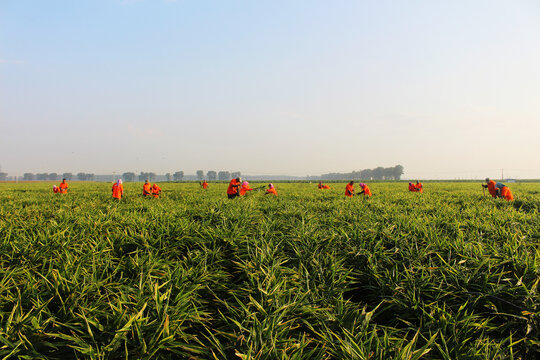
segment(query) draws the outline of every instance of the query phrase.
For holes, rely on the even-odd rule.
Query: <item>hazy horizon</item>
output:
[[[197,169],[239,171],[246,175],[277,174],[300,176],[400,165],[405,167],[403,178],[444,179],[499,177],[503,168],[505,178],[540,179],[540,39],[540,4],[536,1],[455,1],[450,3],[417,1],[403,3],[390,1],[341,3],[320,1],[256,3],[245,1],[219,2],[152,1],[136,0],[27,1],[5,0],[0,2],[0,165],[5,173],[21,176],[24,172],[84,172],[102,174],[145,171],[163,174],[180,170],[193,175]]]

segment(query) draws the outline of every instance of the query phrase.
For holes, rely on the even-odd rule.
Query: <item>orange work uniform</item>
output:
[[[250,185],[242,185],[240,189],[240,196],[244,196],[245,195],[247,191],[252,191],[253,189],[248,186]]]
[[[120,199],[121,199],[122,196],[124,192],[123,186],[122,184],[114,183],[112,187],[112,194],[113,198]]]
[[[66,194],[67,193],[68,185],[67,183],[63,181],[64,182],[60,183],[59,188],[59,192],[63,194]]]
[[[371,197],[372,195],[372,193],[367,184],[362,184],[364,185],[360,185],[362,189],[365,196]]]
[[[415,188],[418,190],[415,190],[421,193],[423,193],[423,187],[422,183],[417,183],[416,185],[415,183]]]
[[[418,191],[414,184],[411,183],[409,186],[409,191],[413,192],[417,192]]]
[[[227,190],[227,194],[229,198],[232,198],[239,195],[239,191],[240,183],[236,179],[232,179],[230,182],[230,183]]]
[[[143,186],[143,196],[146,196],[151,194],[151,187],[150,183],[145,183]]]
[[[492,197],[496,197],[497,195],[497,191],[496,182],[492,180],[490,180],[487,185],[488,190]]]
[[[205,181],[203,181],[202,186],[203,189],[207,189],[208,187],[208,183]]]
[[[278,194],[275,188],[270,188],[268,189],[267,189],[265,194],[271,194],[277,196]]]
[[[513,194],[512,193],[510,189],[506,186],[505,186],[500,189],[500,196],[508,201],[514,200]]]
[[[349,197],[353,197],[354,193],[354,186],[350,184],[347,184],[346,187],[345,191],[345,195]]]
[[[158,198],[160,194],[161,190],[161,188],[155,184],[153,184],[152,189],[152,194],[154,198]]]

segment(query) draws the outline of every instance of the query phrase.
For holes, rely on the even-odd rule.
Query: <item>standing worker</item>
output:
[[[59,191],[61,194],[65,194],[67,193],[68,185],[65,178],[64,178],[60,184],[59,187]]]
[[[346,186],[345,193],[345,195],[349,197],[353,197],[354,195],[354,181],[350,181]]]
[[[146,196],[151,195],[151,186],[148,179],[146,179],[144,184],[143,187],[143,191],[142,195],[146,197]]]
[[[114,183],[112,187],[112,194],[113,198],[120,200],[122,197],[124,193],[124,191],[121,179],[118,179],[117,182]]]
[[[152,194],[154,198],[158,198],[161,192],[161,188],[155,184],[153,184],[151,190],[152,190]]]
[[[208,184],[206,180],[203,180],[202,184],[201,182],[200,184],[205,191],[208,187]]]
[[[227,195],[229,199],[234,199],[234,198],[239,196],[240,194],[240,188],[241,184],[240,183],[241,179],[239,176],[238,178],[232,179],[229,184],[227,191]]]

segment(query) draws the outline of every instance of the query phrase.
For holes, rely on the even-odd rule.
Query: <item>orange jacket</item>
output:
[[[418,190],[415,185],[411,183],[409,186],[409,191],[414,192],[418,191]]]
[[[154,198],[158,198],[160,194],[161,190],[161,188],[155,184],[153,184],[152,189],[152,194]]]
[[[331,189],[330,186],[326,185],[323,185],[322,189]]]
[[[207,189],[208,187],[208,183],[205,181],[203,181],[202,186],[203,189]]]
[[[364,187],[362,187],[362,189],[364,192],[364,196],[366,196],[371,197],[372,195],[371,191],[367,185],[368,184],[364,185]]]
[[[501,190],[501,197],[504,198],[508,201],[514,200],[513,194],[512,193],[510,189],[506,186],[504,186]]]
[[[144,196],[152,194],[151,193],[151,185],[149,183],[145,183],[143,186],[143,194]]]
[[[265,194],[271,194],[277,196],[278,194],[275,188],[270,188],[266,190]]]
[[[232,195],[237,194],[239,190],[240,184],[236,179],[232,179],[230,182],[230,183],[227,190],[227,194]]]
[[[242,185],[240,189],[240,195],[243,196],[245,195],[247,191],[252,191],[253,189],[248,186],[250,185]]]
[[[354,186],[349,184],[347,184],[346,187],[345,191],[345,195],[351,197],[354,195]]]
[[[112,187],[112,195],[114,198],[121,199],[122,196],[124,192],[123,186],[122,184],[118,185],[117,183],[114,183]]]
[[[418,183],[414,185],[418,192],[423,193],[423,187],[422,183]]]
[[[62,182],[61,184],[60,182],[59,188],[59,192],[63,194],[67,193],[68,185],[66,182]]]
[[[491,197],[496,197],[497,193],[496,182],[492,180],[491,179],[487,185],[489,193],[493,196]]]

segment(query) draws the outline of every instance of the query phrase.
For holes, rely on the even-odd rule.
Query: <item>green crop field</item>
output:
[[[424,183],[425,194],[408,193],[406,183],[371,183],[372,199],[343,197],[345,184],[331,184],[332,190],[318,191],[315,184],[276,183],[280,197],[271,197],[255,191],[244,198],[226,200],[226,184],[211,184],[206,192],[194,183],[162,183],[161,199],[141,198],[142,183],[125,184],[126,197],[119,202],[111,200],[111,183],[71,183],[69,195],[52,194],[50,183],[0,183],[0,358],[95,359],[478,359],[535,359],[540,350],[540,220],[540,183],[509,183],[516,199],[513,203],[482,196],[480,183]]]

